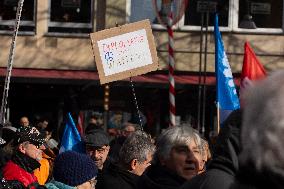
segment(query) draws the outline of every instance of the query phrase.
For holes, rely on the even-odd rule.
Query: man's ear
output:
[[[18,146],[18,150],[24,154],[25,154],[26,151],[24,146],[25,145],[21,144]]]
[[[131,162],[131,163],[130,167],[131,165],[131,170],[135,170],[137,166],[138,162],[138,160],[137,159],[133,159]]]
[[[108,145],[106,149],[109,151],[110,150],[110,146]]]

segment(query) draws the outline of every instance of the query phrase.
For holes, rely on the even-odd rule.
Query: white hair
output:
[[[184,124],[180,126],[171,127],[167,129],[163,132],[161,134],[158,138],[157,143],[157,148],[155,156],[155,158],[156,164],[160,156],[164,158],[167,159],[170,157],[170,153],[173,147],[177,146],[178,145],[188,145],[189,142],[193,140],[195,141],[198,146],[201,143],[200,138],[197,132],[189,125]]]
[[[240,155],[240,162],[244,164],[248,163],[252,163],[255,168],[260,171],[264,169],[269,170],[284,169],[284,135],[283,137],[284,129],[284,71],[280,71],[261,81],[254,86],[245,93],[245,103],[242,127],[241,139],[242,147],[242,151]]]

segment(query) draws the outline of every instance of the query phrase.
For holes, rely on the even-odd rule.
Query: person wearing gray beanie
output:
[[[57,156],[54,162],[53,176],[53,180],[45,185],[49,189],[75,189],[73,188],[80,189],[94,189],[95,187],[98,170],[93,160],[87,155],[79,153],[72,151],[67,151],[62,153]]]

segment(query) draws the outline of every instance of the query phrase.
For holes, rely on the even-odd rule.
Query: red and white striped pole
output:
[[[169,113],[169,120],[170,118],[169,126],[175,126],[176,124],[176,116],[175,97],[175,89],[174,70],[174,66],[175,68],[174,61],[174,45],[172,24],[173,22],[173,15],[172,10],[171,10],[168,17],[167,32],[168,30],[168,44],[169,62],[169,100],[170,104]]]

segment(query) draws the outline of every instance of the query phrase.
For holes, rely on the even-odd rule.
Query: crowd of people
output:
[[[83,139],[85,146],[85,153],[70,151],[59,153],[57,140],[52,139],[51,134],[47,129],[48,120],[41,120],[35,127],[31,126],[27,117],[22,117],[17,128],[8,123],[3,126],[0,152],[1,156],[0,169],[0,188],[12,189],[106,189],[205,189],[274,188],[278,189],[284,187],[284,157],[282,128],[284,132],[284,101],[282,97],[284,93],[284,70],[273,74],[265,79],[254,84],[242,94],[243,105],[242,109],[233,111],[222,125],[220,132],[215,143],[209,145],[207,141],[194,129],[189,124],[185,124],[167,128],[155,139],[145,132],[137,125],[129,123],[124,124],[118,137],[111,140],[108,133],[101,128],[93,121],[87,126]]]

